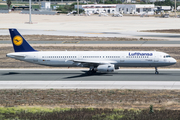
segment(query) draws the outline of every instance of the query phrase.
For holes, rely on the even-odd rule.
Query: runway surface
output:
[[[180,41],[78,41],[74,40],[76,41],[27,41],[31,44],[139,44],[144,45],[148,44],[146,45],[151,44],[168,44],[166,45],[171,44],[180,44]],[[2,40],[4,41],[0,41],[0,44],[12,44],[11,40]]]
[[[86,73],[87,69],[76,70],[62,69],[57,70],[47,69],[12,69],[3,69],[1,70],[0,71],[0,89],[52,89],[50,88],[57,89],[180,89],[180,69],[168,69],[170,70],[163,69],[159,69],[160,74],[159,75],[155,75],[154,73],[154,69],[122,69],[115,72],[106,74],[104,73],[97,73],[93,75],[87,75]]]

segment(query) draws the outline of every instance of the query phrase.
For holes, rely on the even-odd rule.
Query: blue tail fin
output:
[[[37,51],[33,49],[28,43],[21,35],[16,29],[9,29],[9,30],[11,37],[12,42],[14,49],[15,52],[28,52]]]

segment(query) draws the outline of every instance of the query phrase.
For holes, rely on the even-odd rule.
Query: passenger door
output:
[[[120,56],[120,63],[123,63],[125,60],[124,56]]]
[[[38,63],[38,53],[34,53],[33,56],[33,61],[34,63]]]
[[[155,53],[154,60],[155,63],[159,62],[159,58],[157,53]]]

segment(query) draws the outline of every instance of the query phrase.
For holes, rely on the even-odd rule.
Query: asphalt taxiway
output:
[[[4,69],[0,70],[0,89],[52,89],[50,88],[59,89],[180,89],[180,69],[159,69],[160,74],[156,75],[154,73],[154,69],[122,69],[117,71],[113,73],[98,73],[91,75],[86,74],[87,69],[72,70],[66,69],[58,69],[54,70],[50,69],[15,69]]]

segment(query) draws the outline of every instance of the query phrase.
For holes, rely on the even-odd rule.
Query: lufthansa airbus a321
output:
[[[19,60],[37,64],[49,66],[62,67],[86,67],[90,68],[90,69],[88,73],[95,73],[96,71],[108,73],[106,72],[113,72],[120,67],[155,67],[155,74],[159,74],[157,67],[167,66],[172,65],[176,63],[176,60],[166,53],[162,52],[152,51],[38,51],[32,48],[28,43],[16,29],[9,29],[14,49],[15,53],[9,53],[8,52],[7,57],[13,58]]]

